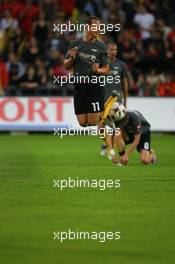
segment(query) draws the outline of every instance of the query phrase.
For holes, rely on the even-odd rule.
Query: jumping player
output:
[[[64,62],[64,67],[67,69],[71,69],[73,66],[74,72],[74,76],[88,76],[90,80],[93,75],[100,76],[106,75],[109,70],[109,65],[108,58],[107,49],[103,42],[97,40],[99,33],[98,27],[100,26],[100,20],[96,17],[89,17],[87,22],[88,28],[85,32],[83,39],[73,41],[71,43]],[[85,81],[78,83],[77,81],[74,85],[75,90],[74,97],[74,103],[75,113],[77,117],[78,121],[81,126],[86,126],[97,125],[99,118],[99,114],[103,111],[104,107],[104,87],[99,84],[99,82],[95,83]],[[96,25],[96,27],[93,26]]]

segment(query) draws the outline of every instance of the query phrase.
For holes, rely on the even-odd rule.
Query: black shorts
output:
[[[75,87],[74,94],[74,104],[75,114],[93,113],[102,112],[104,109],[104,87],[99,85],[100,84],[85,83],[87,84],[75,84],[74,87]]]
[[[150,151],[151,147],[151,135],[150,130],[146,132],[147,133],[141,134],[141,136],[140,141],[137,147],[137,151],[140,152],[142,150]],[[133,142],[134,140],[134,135],[132,135],[128,134],[129,141],[128,141],[124,143],[129,144]]]

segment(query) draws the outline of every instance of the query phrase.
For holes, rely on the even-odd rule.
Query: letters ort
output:
[[[24,117],[25,116],[29,122],[33,121],[37,118],[42,121],[45,122],[49,121],[49,117],[46,110],[47,110],[48,106],[52,105],[53,108],[54,106],[54,112],[56,121],[62,121],[63,119],[63,108],[66,103],[70,103],[70,99],[68,98],[34,98],[24,99],[7,97],[0,100],[0,121],[13,122],[18,121]]]

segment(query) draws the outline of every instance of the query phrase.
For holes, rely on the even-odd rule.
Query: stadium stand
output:
[[[118,44],[119,50],[118,57],[125,61],[128,69],[128,76],[130,85],[129,96],[175,96],[175,77],[173,73],[175,69],[175,1],[154,1],[150,0],[140,1],[121,0],[117,1],[113,0],[91,0],[87,1],[79,0],[71,0],[67,1],[63,0],[26,0],[21,1],[3,0],[0,5],[0,94],[5,96],[42,95],[50,96],[57,95],[61,96],[72,95],[73,89],[72,85],[67,85],[60,87],[53,82],[53,75],[59,76],[67,74],[63,66],[63,60],[69,46],[70,41],[82,36],[82,32],[67,32],[63,35],[53,31],[53,24],[67,23],[69,20],[75,23],[78,19],[82,24],[90,14],[100,17],[104,23],[121,24],[121,32],[115,32],[113,31],[104,36],[105,41],[112,40]]]

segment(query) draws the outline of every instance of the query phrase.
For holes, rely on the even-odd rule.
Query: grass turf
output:
[[[131,264],[169,264],[175,261],[174,251],[175,245],[175,159],[174,154],[175,144],[174,135],[153,135],[153,144],[158,154],[159,162],[157,166],[141,166],[137,152],[130,158],[129,165],[125,167],[113,166],[111,162],[99,155],[99,146],[100,142],[97,138],[85,136],[79,137],[66,137],[62,139],[51,135],[12,136],[0,135],[1,148],[0,159],[1,168],[0,173],[0,258],[2,264],[41,263],[45,264],[52,263],[87,263],[104,264],[108,263]],[[53,180],[67,177],[89,179],[121,179],[121,189],[111,189],[104,191],[93,189],[68,189],[61,191],[53,188]],[[66,241],[62,244],[57,240],[53,240],[53,231],[64,231],[69,229],[88,231],[121,231],[121,239],[100,243],[96,241]]]

